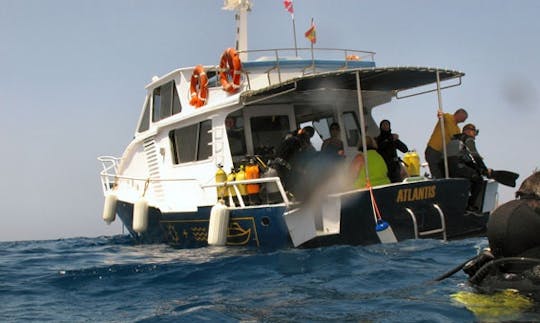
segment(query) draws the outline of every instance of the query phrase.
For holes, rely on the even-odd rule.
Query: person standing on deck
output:
[[[338,123],[334,122],[329,126],[330,132],[330,138],[324,140],[321,147],[321,152],[326,155],[332,158],[341,159],[344,157],[344,146],[342,141],[340,138],[340,127]]]
[[[380,122],[380,132],[379,136],[375,137],[378,146],[377,151],[384,159],[388,168],[388,176],[392,183],[402,181],[401,174],[401,165],[400,160],[397,154],[397,149],[404,153],[408,151],[408,147],[399,138],[398,134],[392,133],[390,121],[385,119]]]
[[[453,136],[462,132],[457,124],[464,122],[468,118],[468,114],[465,109],[460,108],[453,113],[455,114],[443,113],[440,109],[437,114],[439,120],[434,128],[425,151],[425,159],[429,166],[432,178],[443,178],[444,176],[441,164],[442,159],[443,161],[443,139],[441,131],[441,119],[444,119],[444,135],[446,144],[448,144]]]

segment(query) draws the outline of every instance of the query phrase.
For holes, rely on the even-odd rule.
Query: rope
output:
[[[149,186],[150,178],[149,178],[145,181],[145,185],[142,196],[144,197],[146,193],[148,186]]]
[[[371,183],[370,182],[368,177],[367,182],[367,186],[369,190],[371,199],[372,207],[374,214],[374,218],[376,222],[378,222],[382,220],[381,214],[376,202],[375,199]]]

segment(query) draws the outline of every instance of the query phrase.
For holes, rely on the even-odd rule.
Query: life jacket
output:
[[[367,154],[369,173],[370,180],[372,186],[376,186],[391,183],[387,175],[388,169],[386,163],[380,154],[376,150],[368,149]],[[354,188],[366,188],[366,180],[365,167],[362,167],[354,183]]]

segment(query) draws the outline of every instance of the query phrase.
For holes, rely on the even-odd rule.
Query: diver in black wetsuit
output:
[[[516,194],[516,199],[508,202],[497,208],[490,216],[487,226],[487,234],[491,251],[496,258],[501,257],[523,257],[540,258],[540,170],[524,180]]]
[[[398,135],[391,132],[391,122],[385,119],[380,122],[380,134],[375,138],[377,145],[377,151],[384,159],[388,169],[388,176],[392,183],[402,181],[401,174],[401,165],[396,150],[399,150],[404,153],[408,151],[408,146],[400,140]]]

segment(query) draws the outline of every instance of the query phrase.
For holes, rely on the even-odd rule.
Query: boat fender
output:
[[[216,246],[224,246],[227,241],[227,237],[229,218],[229,210],[223,203],[219,202],[212,207],[210,215],[208,231],[208,236],[207,240],[209,245]]]
[[[378,220],[376,226],[376,231],[377,235],[382,243],[396,243],[397,239],[391,227],[386,221],[382,220]]]
[[[146,231],[148,226],[148,201],[143,197],[142,197],[136,201],[134,205],[133,216],[133,223],[132,225],[135,232],[141,233]]]
[[[104,206],[102,216],[103,220],[108,224],[112,223],[115,220],[117,203],[117,195],[113,192],[107,192],[105,196]]]

